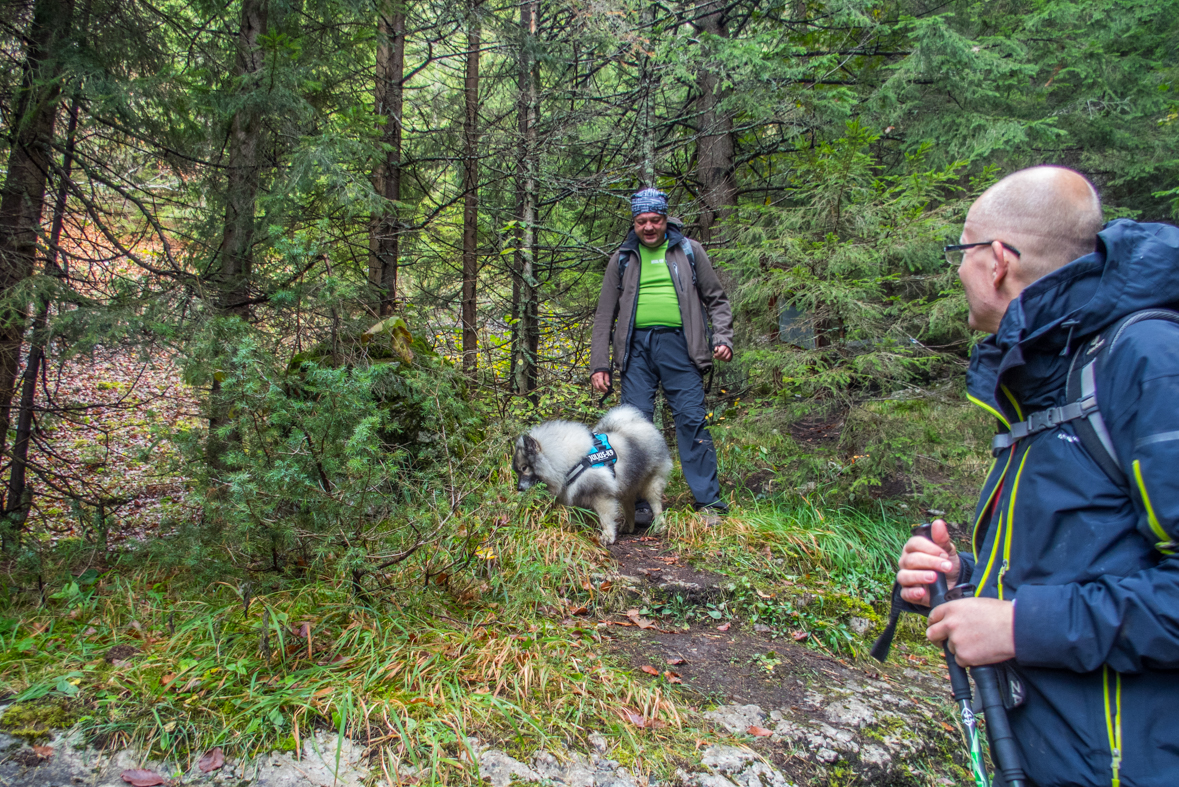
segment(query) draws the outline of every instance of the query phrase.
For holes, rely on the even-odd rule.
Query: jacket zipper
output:
[[[1003,579],[1010,566],[1010,556],[1014,519],[1014,514],[1019,484],[1024,467],[1030,454],[1030,443],[1025,450],[1011,487],[1006,519],[1000,514],[997,532],[992,547],[990,558],[983,576],[975,592],[975,596],[980,596],[985,588],[996,559],[1000,553],[1000,544],[1002,544],[1002,557],[996,578],[997,596],[1000,600],[1004,599]],[[1013,447],[1012,458],[1015,452]]]
[[[1111,787],[1120,787],[1120,767],[1122,760],[1122,725],[1121,702],[1121,674],[1105,665],[1103,669],[1103,685],[1105,720],[1111,757],[1110,764],[1112,777],[1111,782]],[[1111,706],[1110,684],[1109,675],[1111,670],[1115,676],[1115,685],[1113,701]]]
[[[624,347],[624,352],[621,365],[619,367],[620,374],[625,371],[628,362],[635,323],[637,315],[637,306],[639,298],[639,287],[636,286],[630,321]],[[641,280],[641,255],[635,252],[638,257],[639,273],[637,274]],[[633,263],[628,263],[628,267],[632,264]],[[627,254],[632,254],[628,250]]]
[[[680,279],[677,261],[672,261],[671,266],[673,274],[673,284],[676,288],[679,309],[681,314],[681,324],[686,326],[687,321],[685,313],[685,299],[684,286]],[[701,306],[702,332],[706,339],[707,350],[711,355],[712,345],[712,338],[704,311],[703,302],[700,296],[698,286],[694,286]],[[675,248],[679,249],[681,244],[676,244]],[[695,359],[689,358],[695,366]],[[668,255],[670,259],[671,250],[669,247]],[[685,333],[685,344],[687,341],[687,334]],[[689,346],[689,357],[691,351]]]

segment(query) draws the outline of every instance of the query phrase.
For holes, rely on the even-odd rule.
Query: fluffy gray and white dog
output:
[[[543,481],[561,505],[591,508],[598,514],[601,525],[600,543],[605,546],[614,543],[621,523],[621,533],[630,533],[634,531],[636,498],[650,502],[654,522],[658,522],[662,512],[661,497],[673,464],[664,439],[654,425],[635,407],[624,405],[609,410],[591,430],[582,424],[565,421],[549,421],[535,427],[516,440],[513,467],[518,477],[518,491],[522,492]],[[595,453],[595,434],[604,434],[617,457],[613,465],[585,467],[583,460]]]

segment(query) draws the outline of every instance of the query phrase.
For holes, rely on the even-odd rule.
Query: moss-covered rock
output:
[[[15,703],[7,708],[0,717],[0,730],[16,738],[32,743],[47,739],[54,730],[68,729],[77,721],[78,715],[76,707],[68,700],[61,698],[46,698],[38,700]]]

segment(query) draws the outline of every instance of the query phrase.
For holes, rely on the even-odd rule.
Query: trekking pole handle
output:
[[[991,787],[991,782],[985,766],[980,733],[972,705],[972,694],[969,676],[966,669],[959,665],[949,649],[948,642],[942,642],[943,652],[951,683],[953,700],[957,704],[971,763],[971,770],[977,787]],[[967,585],[947,589],[948,582],[943,572],[935,571],[935,582],[927,586],[930,594],[930,609],[973,592],[973,586]],[[912,535],[927,538],[932,542],[932,524],[925,523],[912,528]]]
[[[927,585],[930,595],[930,610],[945,602],[948,585],[944,572],[936,571],[934,583]],[[932,542],[932,526],[929,522],[912,527],[911,534],[915,536],[922,537]]]

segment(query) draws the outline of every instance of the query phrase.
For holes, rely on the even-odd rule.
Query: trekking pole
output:
[[[977,787],[992,787],[984,764],[981,738],[977,724],[977,719],[972,706],[972,696],[969,677],[965,668],[959,665],[948,647],[948,642],[943,642],[943,649],[945,660],[950,676],[953,700],[957,704],[969,754],[972,774]],[[943,572],[936,572],[936,581],[928,587],[930,595],[930,610],[947,601],[947,581]],[[912,535],[926,538],[932,541],[931,524],[922,524],[912,528]],[[1000,699],[1000,711],[1002,706]]]
[[[1010,728],[1003,702],[998,673],[993,665],[972,667],[970,671],[977,686],[983,707],[991,749],[992,759],[1006,783],[1007,787],[1025,787],[1026,777],[1023,771],[1019,751],[1015,745],[1014,736]]]

